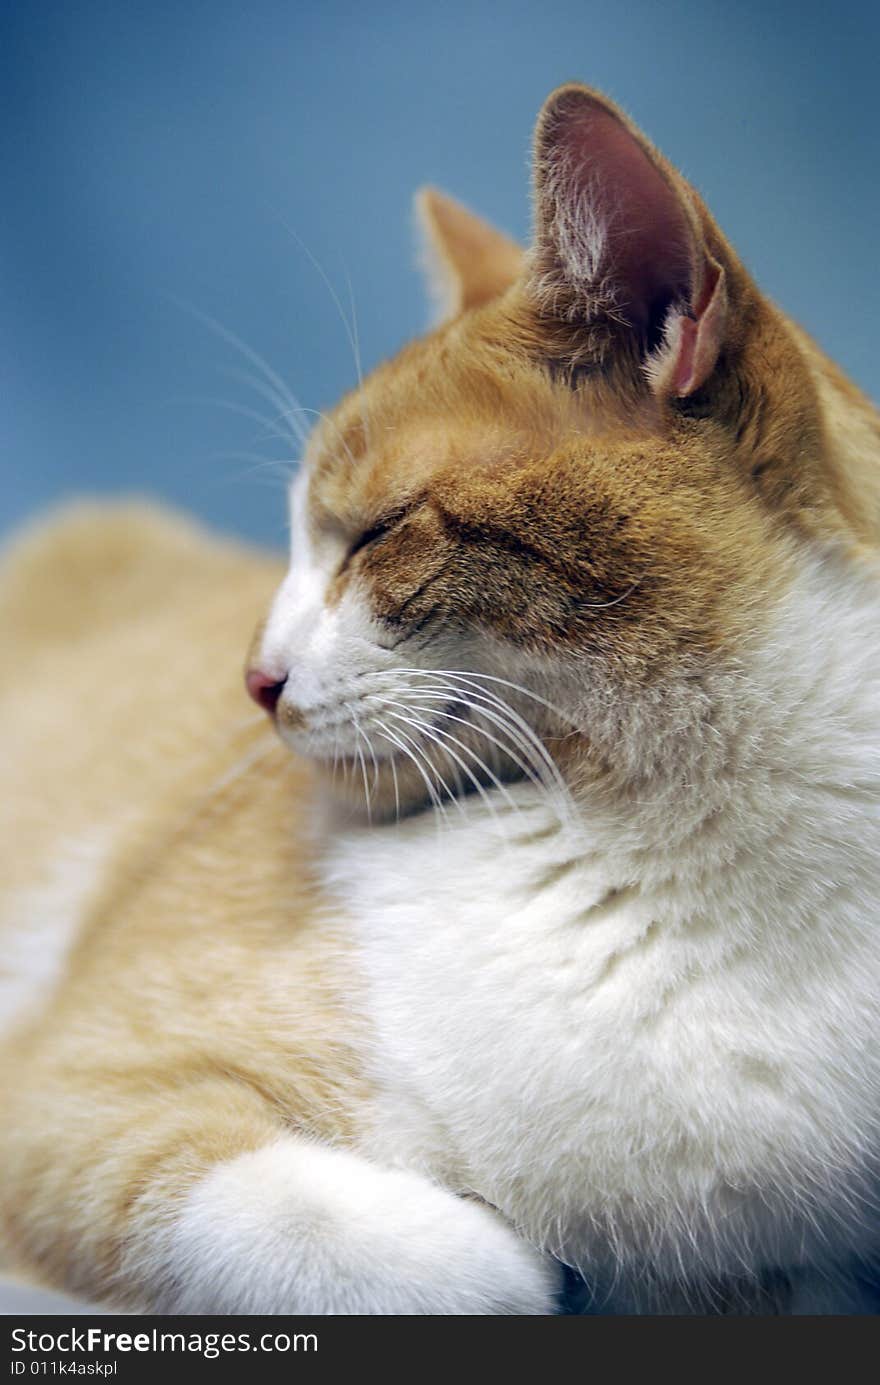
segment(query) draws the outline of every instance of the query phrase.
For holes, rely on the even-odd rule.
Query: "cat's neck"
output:
[[[653,694],[671,704],[660,737],[652,739],[650,716],[638,709],[615,729],[625,735],[630,777],[619,776],[611,793],[601,781],[583,786],[581,817],[594,839],[598,834],[609,859],[629,859],[633,875],[641,879],[723,876],[734,861],[762,860],[770,870],[777,849],[784,842],[780,873],[789,877],[796,862],[810,878],[826,868],[842,881],[854,860],[860,870],[870,855],[880,879],[880,752],[875,741],[880,706],[880,658],[875,641],[880,608],[880,569],[869,560],[857,569],[849,556],[829,548],[802,561],[764,630],[758,630],[729,665],[699,675],[703,701],[695,704],[692,685],[680,699],[681,717],[676,725],[676,683]],[[639,774],[641,733],[648,772]]]

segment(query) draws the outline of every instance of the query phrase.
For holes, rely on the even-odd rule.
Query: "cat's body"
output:
[[[9,861],[3,872],[3,1229],[12,1257],[59,1284],[149,1309],[279,1312],[551,1312],[558,1277],[533,1244],[583,1271],[599,1311],[856,1311],[866,1304],[858,1280],[878,1255],[880,887],[880,433],[875,412],[796,329],[761,299],[693,195],[602,99],[571,87],[551,98],[538,137],[538,243],[524,270],[512,245],[442,201],[430,213],[457,294],[452,322],[379,373],[323,427],[295,495],[293,561],[253,652],[249,686],[308,764],[248,725],[231,656],[280,574],[274,566],[143,511],[78,514],[21,540],[5,561],[0,610],[13,659],[1,684]],[[611,223],[639,206],[663,232],[655,268],[638,228],[599,277],[603,178]],[[570,209],[589,186],[591,217]],[[614,275],[631,297],[607,303]]]

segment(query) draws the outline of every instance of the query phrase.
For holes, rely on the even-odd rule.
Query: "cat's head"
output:
[[[579,85],[552,93],[538,119],[534,158],[535,236],[527,253],[450,199],[428,190],[419,203],[446,306],[442,324],[370,375],[316,430],[292,494],[292,564],[250,653],[249,689],[274,715],[282,738],[378,813],[401,811],[523,774],[551,775],[548,753],[569,777],[578,765],[645,765],[662,753],[670,723],[706,719],[706,679],[723,661],[733,662],[791,579],[798,547],[847,529],[828,461],[816,391],[795,330],[762,298],[695,192],[609,100]]]

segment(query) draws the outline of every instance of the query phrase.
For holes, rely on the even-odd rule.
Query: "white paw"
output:
[[[177,1313],[414,1315],[552,1314],[561,1280],[557,1265],[517,1236],[499,1216],[481,1204],[460,1199],[413,1173],[376,1167],[358,1156],[291,1136],[214,1168],[189,1194],[181,1215],[166,1232],[150,1290],[152,1311]]]

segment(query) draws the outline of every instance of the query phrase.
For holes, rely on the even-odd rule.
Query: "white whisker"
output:
[[[259,378],[237,368],[224,366],[220,368],[222,373],[248,386],[262,398],[276,409],[278,420],[290,425],[292,439],[300,446],[304,446],[308,438],[308,430],[301,423],[298,416],[305,409],[294,396],[284,397],[275,389],[267,384]]]
[[[422,722],[411,721],[392,711],[391,715],[398,721],[405,720],[418,729],[420,733],[432,742],[461,768],[473,785],[485,808],[497,825],[498,817],[496,806],[487,793],[485,787],[462,759],[446,742],[451,740],[470,756],[504,798],[513,811],[517,812],[517,804],[483,760],[467,745],[442,728],[434,727]],[[456,799],[457,806],[464,812],[464,806]]]
[[[469,722],[462,716],[453,716],[452,712],[435,711],[433,708],[431,716],[441,716],[450,722],[459,722],[460,726],[466,726],[470,730],[476,731],[480,735],[485,735],[486,739],[505,753],[510,753],[508,748],[481,727],[475,726],[473,722]],[[510,796],[496,777],[491,772],[487,766],[479,760],[470,746],[459,740],[449,731],[445,731],[451,741],[462,749],[466,749],[467,753],[473,757],[485,772],[500,791],[510,802]],[[413,712],[415,716],[419,716],[419,709],[410,702],[399,702],[391,698],[384,697],[380,694],[374,694],[378,697],[384,706],[394,706],[403,712]],[[510,758],[514,760],[520,768],[525,774],[529,773],[528,769],[515,756],[511,755]],[[466,773],[472,782],[475,777],[466,768]],[[427,730],[427,723],[424,723],[420,721],[420,726]],[[461,702],[461,698],[456,698],[452,700]],[[434,730],[441,730],[441,727],[434,727]],[[448,697],[444,701],[451,701]]]
[[[489,709],[494,709],[508,724],[505,728],[510,735],[514,726],[528,745],[532,746],[537,757],[548,773],[552,786],[559,795],[561,803],[570,809],[571,801],[569,790],[555,761],[534,729],[504,700],[491,691],[474,683],[471,675],[447,670],[404,669],[395,671],[408,676],[430,677],[454,680],[453,690],[456,684],[469,690],[468,698],[460,695],[458,700],[466,702],[475,700],[487,705],[485,715],[489,718]],[[535,701],[554,711],[559,710],[535,694],[528,694],[528,690],[505,680],[491,678],[495,681],[532,696]]]
[[[354,328],[347,318],[338,294],[325,270],[315,255],[280,212],[274,208],[274,213],[280,223],[307,257],[324,283],[338,312],[352,350],[359,383],[359,386],[362,382],[359,345]]]
[[[618,596],[606,602],[594,602],[582,601],[578,602],[578,607],[586,609],[604,610],[617,605],[626,600],[639,586],[644,579],[645,573],[643,573],[631,586]]]
[[[403,668],[395,671],[400,673],[425,676],[440,676],[470,682],[481,682],[486,681],[504,686],[537,703],[557,716],[575,729],[579,729],[570,714],[524,686],[500,677],[470,670],[457,670],[413,668]]]
[[[358,737],[358,742],[356,746],[356,755],[360,764],[363,781],[366,811],[368,822],[372,824],[371,797],[367,779],[366,762],[360,744],[360,740],[364,738],[360,727],[356,720],[353,723],[355,731]]]
[[[462,760],[439,739],[429,724],[420,719],[413,719],[403,716],[399,713],[391,712],[390,714],[398,722],[403,721],[415,728],[420,734],[433,743],[448,757],[452,759],[464,772],[478,793],[485,794],[484,788]],[[465,810],[458,796],[451,793],[446,784],[448,794],[462,813]],[[462,789],[461,780],[457,780],[459,789]],[[492,806],[487,802],[486,807]]]
[[[298,402],[283,379],[268,363],[264,358],[231,330],[210,315],[187,301],[171,295],[172,300],[182,309],[194,317],[237,350],[261,373],[265,381],[276,390],[281,401],[294,411],[299,408]]]
[[[514,762],[526,777],[537,787],[545,786],[534,764],[528,757],[529,743],[493,713],[472,703],[457,690],[438,687],[437,691],[423,690],[409,694],[410,698],[418,702],[442,703],[447,704],[451,701],[464,706],[475,715],[486,717],[501,730],[506,732],[512,742],[527,758],[521,758],[512,747],[472,720],[450,713],[443,707],[433,710],[432,715],[456,722],[472,730],[486,739]]]
[[[421,753],[422,758],[431,771],[437,784],[442,788],[448,800],[453,803],[460,812],[464,811],[458,798],[452,791],[449,785],[428,754],[424,746],[419,747],[417,741],[398,726],[396,729],[398,734],[402,737],[412,746]],[[418,731],[423,732],[427,729],[419,722],[412,721],[409,723]],[[398,714],[390,713],[397,720],[401,720]]]
[[[417,756],[385,723],[381,723],[376,732],[381,735],[411,760],[425,784],[431,804],[438,811],[439,817],[446,821],[447,815],[442,801],[437,793],[436,788],[429,779]]]
[[[189,402],[223,409],[237,414],[261,425],[267,437],[278,439],[288,445],[293,442],[299,447],[301,440],[279,426],[279,422],[284,418],[280,413],[274,420],[252,408],[223,398],[212,396],[190,396]]]

